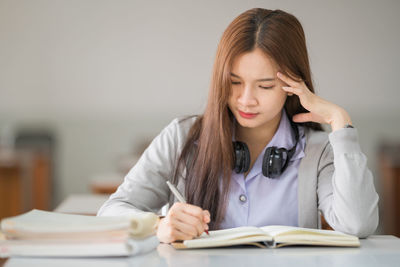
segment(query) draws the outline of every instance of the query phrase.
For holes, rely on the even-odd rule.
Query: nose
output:
[[[253,106],[257,104],[257,100],[254,94],[253,88],[250,86],[244,86],[240,92],[240,93],[237,100],[240,105],[244,107],[249,106]]]

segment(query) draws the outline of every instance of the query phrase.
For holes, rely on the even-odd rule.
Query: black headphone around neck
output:
[[[285,148],[277,148],[276,146],[268,147],[265,152],[262,163],[262,172],[265,177],[272,178],[276,178],[280,176],[286,169],[291,158],[294,154],[296,149],[299,138],[299,132],[297,126],[288,118],[290,122],[291,126],[295,133],[295,144],[289,151]],[[244,173],[248,171],[250,166],[250,155],[249,150],[247,146],[244,142],[238,141],[233,142],[234,154],[234,171],[237,173]]]

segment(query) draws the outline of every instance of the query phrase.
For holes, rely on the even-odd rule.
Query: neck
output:
[[[281,110],[273,119],[258,127],[254,128],[243,127],[238,124],[237,125],[236,139],[250,145],[255,145],[264,147],[271,141],[279,126],[280,121],[282,113]]]

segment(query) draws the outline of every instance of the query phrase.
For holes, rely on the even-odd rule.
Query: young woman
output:
[[[120,215],[143,211],[157,212],[166,203],[170,203],[170,209],[159,225],[156,236],[163,242],[191,239],[201,234],[206,230],[243,226],[288,225],[311,228],[320,228],[320,211],[333,229],[365,238],[374,232],[378,223],[378,196],[374,187],[372,174],[367,166],[367,159],[360,149],[357,129],[353,127],[350,117],[344,109],[315,95],[311,75],[304,33],[301,24],[294,16],[283,11],[255,8],[240,14],[226,29],[218,46],[206,110],[202,115],[173,120],[153,141],[116,191],[100,209],[97,215]],[[169,179],[187,199],[187,204],[177,202],[166,183]],[[329,135],[323,131],[320,123],[330,124],[332,131]]]

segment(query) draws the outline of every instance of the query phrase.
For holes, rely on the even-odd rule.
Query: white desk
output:
[[[361,240],[361,248],[310,247],[290,247],[275,249],[243,248],[228,248],[208,249],[186,250],[179,251],[166,244],[160,244],[157,249],[147,254],[132,257],[122,258],[65,259],[27,258],[13,258],[8,260],[4,266],[9,267],[25,266],[34,267],[38,266],[42,267],[49,266],[65,267],[80,266],[84,267],[91,266],[101,267],[105,266],[116,267],[139,266],[150,267],[154,266],[185,267],[226,266],[232,267],[237,266],[276,266],[283,267],[288,266],[292,267],[305,266],[360,266],[364,267],[373,266],[400,266],[400,239],[393,236],[372,236],[367,239]]]

